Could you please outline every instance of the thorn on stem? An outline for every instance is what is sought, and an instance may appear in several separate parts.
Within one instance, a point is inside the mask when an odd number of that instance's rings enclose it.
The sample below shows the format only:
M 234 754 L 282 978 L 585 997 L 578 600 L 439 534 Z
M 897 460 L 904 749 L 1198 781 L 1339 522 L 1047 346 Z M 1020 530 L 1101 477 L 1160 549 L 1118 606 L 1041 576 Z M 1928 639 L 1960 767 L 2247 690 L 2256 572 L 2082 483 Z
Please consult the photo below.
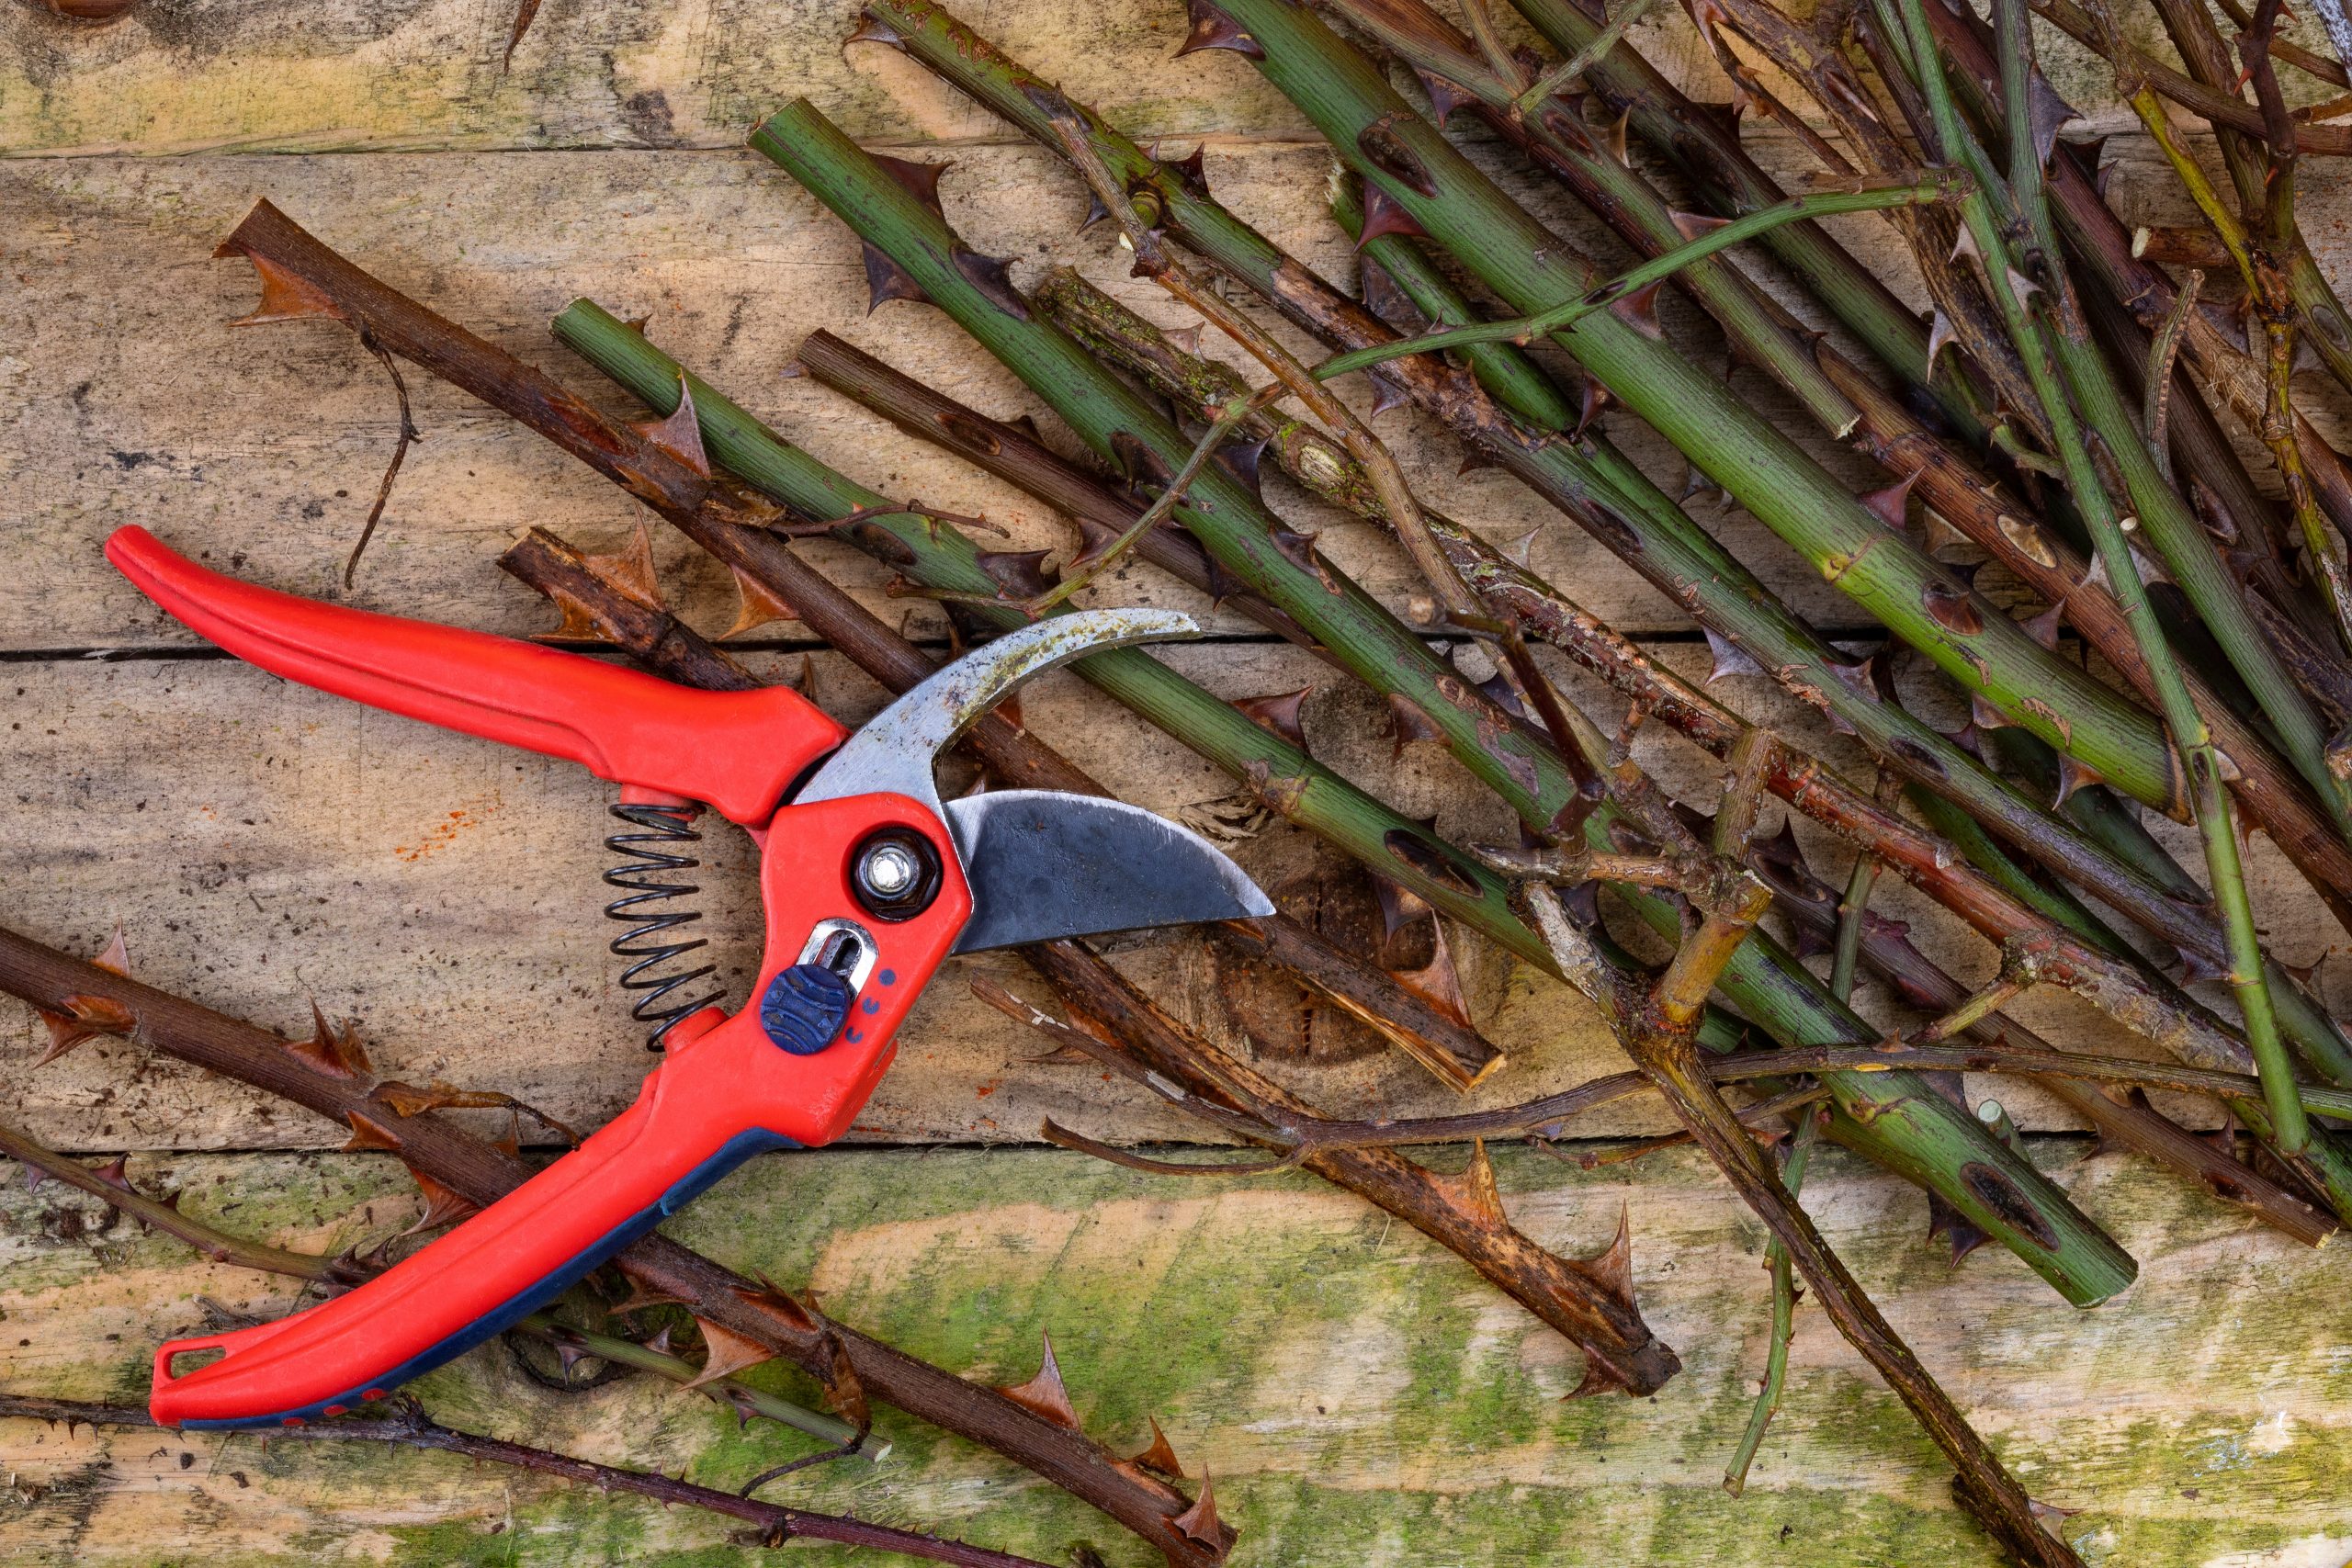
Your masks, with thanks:
M 1049 1335 L 1041 1333 L 1043 1357 L 1039 1371 L 1030 1380 L 1023 1384 L 1000 1387 L 997 1392 L 1041 1418 L 1072 1431 L 1080 1431 L 1080 1423 L 1070 1404 Z

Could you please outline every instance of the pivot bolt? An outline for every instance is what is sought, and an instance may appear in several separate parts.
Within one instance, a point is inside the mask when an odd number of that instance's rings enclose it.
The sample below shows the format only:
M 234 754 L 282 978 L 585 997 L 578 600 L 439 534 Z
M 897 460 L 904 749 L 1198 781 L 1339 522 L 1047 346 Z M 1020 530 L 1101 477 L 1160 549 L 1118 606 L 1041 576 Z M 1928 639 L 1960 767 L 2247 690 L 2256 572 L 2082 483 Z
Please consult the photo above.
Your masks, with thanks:
M 903 845 L 890 843 L 878 846 L 869 852 L 863 868 L 865 884 L 878 895 L 894 897 L 900 895 L 916 881 L 920 874 L 920 865 L 915 856 Z
M 933 903 L 942 885 L 941 861 L 928 839 L 910 829 L 884 829 L 864 840 L 854 853 L 851 878 L 854 893 L 865 910 L 878 919 L 895 922 L 911 919 Z

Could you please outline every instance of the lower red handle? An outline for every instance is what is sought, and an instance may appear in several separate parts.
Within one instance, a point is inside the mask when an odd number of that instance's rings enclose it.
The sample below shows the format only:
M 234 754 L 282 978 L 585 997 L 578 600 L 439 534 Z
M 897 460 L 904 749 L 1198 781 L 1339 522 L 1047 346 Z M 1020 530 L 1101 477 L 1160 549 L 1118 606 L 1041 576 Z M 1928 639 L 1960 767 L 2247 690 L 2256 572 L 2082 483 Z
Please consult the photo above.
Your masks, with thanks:
M 830 1142 L 847 1130 L 888 1065 L 898 1027 L 970 915 L 970 897 L 943 823 L 909 797 L 874 795 L 784 807 L 763 837 L 763 888 L 771 921 L 753 1005 L 682 1043 L 680 1034 L 631 1107 L 552 1166 L 426 1247 L 351 1292 L 275 1324 L 166 1344 L 157 1352 L 150 1414 L 165 1427 L 234 1427 L 300 1423 L 353 1409 L 506 1329 L 650 1229 L 753 1152 Z M 884 828 L 930 836 L 944 867 L 942 891 L 923 912 L 899 922 L 860 919 L 848 880 L 855 846 Z M 802 961 L 820 919 L 855 931 L 862 985 Z M 173 1362 L 198 1351 L 220 1351 L 220 1359 L 175 1376 Z
M 739 1099 L 729 1090 L 777 1054 L 746 1017 L 725 1024 L 654 1071 L 636 1104 L 552 1166 L 420 1252 L 348 1292 L 276 1323 L 164 1345 L 155 1357 L 151 1414 L 160 1425 L 202 1428 L 286 1425 L 342 1414 L 502 1333 L 644 1234 L 752 1154 L 797 1145 L 773 1129 L 741 1126 Z M 175 1377 L 172 1365 L 179 1357 L 211 1349 L 223 1353 L 209 1364 Z

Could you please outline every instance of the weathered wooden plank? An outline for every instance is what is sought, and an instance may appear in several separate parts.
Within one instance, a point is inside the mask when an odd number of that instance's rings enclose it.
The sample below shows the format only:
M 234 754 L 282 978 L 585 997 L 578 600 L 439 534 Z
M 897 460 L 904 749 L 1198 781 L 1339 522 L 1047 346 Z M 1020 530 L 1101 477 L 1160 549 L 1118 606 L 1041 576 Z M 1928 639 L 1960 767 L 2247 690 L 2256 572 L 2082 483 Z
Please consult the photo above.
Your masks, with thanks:
M 300 6 L 198 0 L 188 5 L 139 6 L 112 28 L 84 28 L 28 7 L 0 15 L 0 151 L 43 153 L 735 146 L 751 120 L 803 94 L 859 137 L 956 139 L 996 134 L 987 116 L 884 48 L 840 48 L 856 23 L 858 0 L 791 0 L 770 6 L 708 0 L 653 12 L 607 0 L 547 4 L 507 73 L 500 70 L 513 9 L 505 0 L 344 0 Z M 1187 29 L 1183 7 L 1170 0 L 1030 0 L 1012 7 L 963 6 L 964 15 L 1011 53 L 1124 123 L 1155 134 L 1297 135 L 1306 122 L 1239 60 L 1223 56 L 1172 58 Z M 2112 70 L 2046 26 L 2039 29 L 2049 73 L 2093 128 L 2119 130 L 2134 122 L 2115 96 Z M 1725 87 L 1686 17 L 1678 10 L 1645 16 L 1629 41 L 1700 96 L 1722 99 Z M 2129 8 L 2122 22 L 2138 46 L 2172 59 L 2153 9 Z M 2301 18 L 2289 29 L 2309 48 L 2327 49 L 2316 22 Z M 2312 96 L 2300 74 L 2286 73 L 2292 91 Z
M 1014 381 L 934 310 L 901 302 L 867 318 L 854 241 L 788 181 L 748 154 L 582 152 L 578 154 L 78 160 L 0 165 L 0 200 L 17 219 L 0 249 L 17 285 L 1 302 L 0 574 L 40 610 L 0 622 L 0 651 L 186 643 L 187 637 L 106 568 L 97 546 L 122 521 L 140 521 L 278 585 L 500 631 L 536 626 L 534 606 L 481 565 L 516 527 L 549 522 L 592 544 L 616 542 L 634 521 L 628 499 L 536 439 L 427 377 L 410 378 L 423 442 L 413 450 L 356 588 L 345 595 L 338 573 L 391 450 L 393 396 L 379 369 L 346 332 L 311 325 L 226 331 L 254 298 L 249 267 L 206 258 L 255 195 L 265 193 L 368 266 L 619 410 L 602 380 L 547 340 L 546 319 L 579 293 L 652 318 L 657 336 L 793 436 L 884 492 L 994 517 L 1017 548 L 1066 548 L 1068 525 L 1016 492 L 881 425 L 819 386 L 778 378 L 801 337 L 820 326 L 840 333 L 990 412 L 1042 412 Z M 1526 491 L 1494 470 L 1458 476 L 1459 450 L 1430 423 L 1400 411 L 1381 422 L 1426 497 L 1500 540 L 1534 531 L 1533 563 L 1622 628 L 1637 635 L 1687 627 L 1683 614 Z M 964 147 L 945 185 L 951 213 L 976 242 L 1016 258 L 1023 280 L 1071 263 L 1161 320 L 1178 319 L 1154 288 L 1131 279 L 1105 233 L 1072 234 L 1081 205 L 1071 180 L 1035 148 Z M 1337 278 L 1352 276 L 1343 240 L 1319 206 L 1326 154 L 1311 145 L 1218 145 L 1209 173 L 1228 201 Z M 1861 623 L 1854 607 L 1742 512 L 1698 514 L 1801 610 L 1833 628 Z M 1374 592 L 1394 602 L 1411 591 L 1404 565 L 1385 540 L 1277 485 L 1276 501 Z M 714 628 L 732 621 L 732 589 L 698 552 L 664 536 L 656 549 L 683 610 Z M 927 632 L 938 626 L 928 608 L 885 598 L 886 571 L 842 550 L 843 577 L 872 604 Z M 1663 483 L 1679 490 L 1686 465 L 1645 430 L 1620 415 L 1611 432 Z M 2127 149 L 2128 216 L 2174 215 L 2142 150 Z M 1125 599 L 1209 607 L 1140 567 L 1109 589 Z M 1513 171 L 1509 183 L 1570 232 L 1593 238 L 1556 191 Z M 1892 277 L 1906 275 L 1882 223 L 1849 224 L 1864 254 Z M 1760 377 L 1742 371 L 1738 386 L 1793 432 L 1804 423 Z M 2337 231 L 2329 187 L 2314 182 L 2310 227 L 2324 246 Z M 1679 301 L 1672 324 L 1703 360 L 1721 350 Z M 1868 477 L 1850 457 L 1809 442 L 1860 488 Z
M 861 137 L 969 138 L 991 133 L 988 116 L 884 49 L 840 47 L 856 24 L 858 0 L 797 0 L 772 6 L 710 0 L 653 12 L 594 0 L 545 5 L 508 74 L 500 72 L 512 8 L 461 0 L 340 0 L 328 6 L 199 3 L 142 10 L 110 30 L 79 28 L 50 16 L 10 13 L 0 23 L 0 150 L 45 152 L 738 145 L 752 120 L 803 94 Z M 1010 51 L 1064 76 L 1069 86 L 1161 133 L 1303 126 L 1295 112 L 1235 61 L 1170 58 L 1187 28 L 1182 6 L 1161 0 L 1057 1 L 969 14 Z
M 1651 1401 L 1562 1400 L 1579 1374 L 1574 1351 L 1427 1242 L 1306 1177 L 1187 1182 L 1144 1177 L 1055 1153 L 894 1152 L 768 1157 L 736 1175 L 677 1223 L 684 1239 L 819 1292 L 833 1314 L 942 1364 L 997 1382 L 1025 1379 L 1049 1330 L 1087 1430 L 1139 1448 L 1155 1416 L 1243 1533 L 1236 1564 L 1608 1562 L 1760 1565 L 1791 1562 L 1976 1564 L 1997 1561 L 1951 1506 L 1938 1459 L 1815 1312 L 1801 1309 L 1787 1400 L 1741 1502 L 1717 1484 L 1759 1369 L 1765 1314 L 1760 1233 L 1698 1158 L 1680 1152 L 1591 1173 L 1517 1151 L 1498 1162 L 1511 1213 L 1545 1245 L 1588 1252 L 1629 1212 L 1643 1311 L 1684 1356 L 1685 1371 Z M 2062 1140 L 2036 1153 L 2143 1261 L 2139 1285 L 2096 1314 L 2067 1313 L 2010 1259 L 1987 1250 L 1951 1272 L 1922 1233 L 1917 1195 L 1832 1153 L 1808 1187 L 1809 1205 L 1897 1324 L 2040 1498 L 2083 1512 L 2062 1526 L 2092 1563 L 2317 1568 L 2352 1551 L 2345 1509 L 2351 1315 L 2332 1254 L 2302 1251 L 2121 1162 L 2089 1162 Z M 250 1435 L 68 1432 L 0 1423 L 0 1532 L 16 1562 L 101 1568 L 183 1561 L 193 1540 L 219 1562 L 418 1563 L 750 1562 L 718 1524 L 434 1457 L 261 1440 Z M 206 1265 L 69 1192 L 0 1190 L 0 1387 L 98 1400 L 141 1398 L 150 1346 L 198 1322 L 198 1294 L 267 1315 L 291 1304 L 286 1285 Z M 415 1385 L 440 1418 L 728 1487 L 808 1446 L 644 1379 L 568 1396 L 526 1383 L 502 1349 L 485 1348 Z M 793 1500 L 949 1530 L 1052 1562 L 1090 1540 L 1115 1568 L 1142 1568 L 1147 1557 L 1097 1517 L 990 1456 L 883 1414 L 896 1453 L 877 1470 L 828 1467 L 785 1483 Z M 399 1229 L 416 1208 L 404 1177 L 378 1156 L 139 1156 L 132 1177 L 220 1224 L 295 1247 L 334 1247 Z
M 778 378 L 802 336 L 820 326 L 840 333 L 989 412 L 1043 412 L 1009 376 L 933 310 L 900 302 L 869 317 L 855 240 L 786 179 L 750 154 L 582 153 L 569 156 L 84 159 L 0 166 L 0 198 L 21 220 L 0 243 L 21 284 L 0 307 L 11 344 L 0 373 L 0 572 L 43 607 L 0 628 L 0 648 L 51 649 L 188 639 L 107 569 L 96 548 L 112 526 L 136 520 L 280 586 L 340 596 L 339 570 L 391 451 L 394 398 L 379 368 L 344 330 L 311 325 L 227 331 L 255 294 L 247 265 L 207 260 L 219 238 L 262 192 L 369 268 L 585 391 L 619 405 L 601 379 L 548 340 L 547 318 L 580 293 L 651 318 L 657 337 L 794 437 L 876 489 L 997 519 L 1016 548 L 1066 547 L 1069 526 L 1012 490 L 899 434 L 814 383 Z M 481 564 L 520 525 L 548 522 L 592 543 L 618 538 L 635 511 L 623 494 L 465 396 L 416 374 L 409 378 L 421 431 L 350 602 L 509 632 L 538 625 L 533 606 Z M 1433 425 L 1402 412 L 1382 421 L 1430 500 L 1502 540 L 1536 529 L 1535 562 L 1634 634 L 1688 626 L 1682 613 L 1511 479 L 1491 471 L 1458 478 L 1459 449 Z M 1001 146 L 961 149 L 945 186 L 951 214 L 977 243 L 1020 259 L 1022 278 L 1075 263 L 1162 319 L 1176 319 L 1155 289 L 1131 280 L 1106 233 L 1073 234 L 1084 201 L 1041 150 Z M 1325 154 L 1306 145 L 1221 148 L 1210 174 L 1233 203 L 1337 277 L 1353 275 L 1344 239 L 1320 208 Z M 1860 625 L 1860 614 L 1752 520 L 1734 511 L 1717 524 L 1728 544 L 1824 625 Z M 1281 502 L 1304 525 L 1327 528 L 1334 558 L 1390 601 L 1411 592 L 1402 559 L 1370 531 L 1291 493 Z M 732 589 L 696 551 L 665 536 L 660 557 L 685 613 L 718 628 L 732 621 Z M 931 612 L 882 598 L 888 572 L 843 550 L 844 577 L 888 614 L 935 628 Z M 1681 457 L 1628 420 L 1618 435 L 1665 484 L 1681 485 Z M 1108 589 L 1126 598 L 1207 606 L 1146 568 Z M 1530 199 L 1557 209 L 1561 197 L 1524 178 Z
M 567 1120 L 593 1125 L 626 1104 L 646 1066 L 605 948 L 606 788 L 581 771 L 362 709 L 220 660 L 20 663 L 6 671 L 14 832 L 0 836 L 0 873 L 13 926 L 87 953 L 121 921 L 141 976 L 233 1013 L 288 1030 L 307 1025 L 309 998 L 335 1016 L 356 1015 L 379 1058 L 408 1078 L 505 1089 Z M 1046 1114 L 1109 1137 L 1186 1136 L 1185 1127 L 1090 1069 L 1026 1064 L 1038 1043 L 967 994 L 976 972 L 1034 987 L 1016 960 L 989 956 L 955 964 L 934 984 L 857 1136 L 895 1140 L 1030 1139 Z M 341 1132 L 116 1043 L 94 1043 L 36 1074 L 29 1067 L 48 1036 L 13 1000 L 0 1007 L 0 1076 L 18 1089 L 18 1114 L 42 1138 L 81 1148 L 324 1146 Z M 1371 698 L 1287 647 L 1214 645 L 1172 649 L 1165 657 L 1233 698 L 1318 685 L 1306 710 L 1310 744 L 1346 774 L 1464 841 L 1508 841 L 1511 825 L 1448 758 L 1424 743 L 1396 758 Z M 1466 937 L 1455 942 L 1482 1023 L 1513 1057 L 1473 1101 L 1505 1105 L 1623 1065 L 1612 1043 L 1581 1001 Z M 1230 783 L 1071 677 L 1054 676 L 1026 695 L 1024 720 L 1131 800 L 1181 817 L 1229 794 Z M 1412 1115 L 1458 1104 L 1408 1062 L 1343 1041 L 1275 1066 L 1318 1102 Z M 721 825 L 697 905 L 737 992 L 758 947 L 758 912 L 747 844 Z M 1126 960 L 1153 992 L 1228 1040 L 1237 1038 L 1194 942 L 1136 946 Z M 2263 911 L 2282 957 L 2308 962 L 2326 951 L 2324 919 L 2258 840 Z M 1991 950 L 1902 887 L 1889 886 L 1878 907 L 1912 920 L 1922 942 L 1973 982 L 1989 976 Z M 1865 777 L 1854 750 L 1751 677 L 1726 688 L 1822 755 Z M 1302 834 L 1279 827 L 1236 848 L 1271 883 L 1323 868 Z M 1712 799 L 1712 763 L 1668 736 L 1646 738 L 1644 757 L 1693 801 Z M 2030 998 L 2025 1013 L 2064 1044 L 2098 1048 L 2115 1036 L 2064 996 Z M 877 706 L 881 694 L 833 656 L 814 662 L 818 698 L 853 723 Z M 1662 1129 L 1655 1108 L 1631 1101 L 1591 1123 L 1597 1133 Z M 2030 1126 L 2073 1125 L 2024 1090 L 1996 1091 Z M 1815 841 L 1824 871 L 1839 875 L 1843 852 Z M 1698 650 L 1676 644 L 1663 653 L 1695 674 Z M 2321 973 L 2340 992 L 2342 964 Z

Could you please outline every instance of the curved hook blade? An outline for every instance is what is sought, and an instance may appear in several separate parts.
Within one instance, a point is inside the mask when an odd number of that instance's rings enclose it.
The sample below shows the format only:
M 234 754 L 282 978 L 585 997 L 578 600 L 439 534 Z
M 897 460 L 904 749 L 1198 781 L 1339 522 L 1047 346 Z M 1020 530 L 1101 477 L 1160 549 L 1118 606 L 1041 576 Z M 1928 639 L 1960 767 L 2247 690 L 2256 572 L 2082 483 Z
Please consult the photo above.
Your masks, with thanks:
M 1051 668 L 1107 649 L 1198 637 L 1202 629 L 1191 615 L 1170 610 L 1122 608 L 1087 611 L 1053 616 L 1016 629 L 950 663 L 909 691 L 852 736 L 795 797 L 801 804 L 876 793 L 894 793 L 916 798 L 944 817 L 932 770 L 939 751 L 1026 680 Z

